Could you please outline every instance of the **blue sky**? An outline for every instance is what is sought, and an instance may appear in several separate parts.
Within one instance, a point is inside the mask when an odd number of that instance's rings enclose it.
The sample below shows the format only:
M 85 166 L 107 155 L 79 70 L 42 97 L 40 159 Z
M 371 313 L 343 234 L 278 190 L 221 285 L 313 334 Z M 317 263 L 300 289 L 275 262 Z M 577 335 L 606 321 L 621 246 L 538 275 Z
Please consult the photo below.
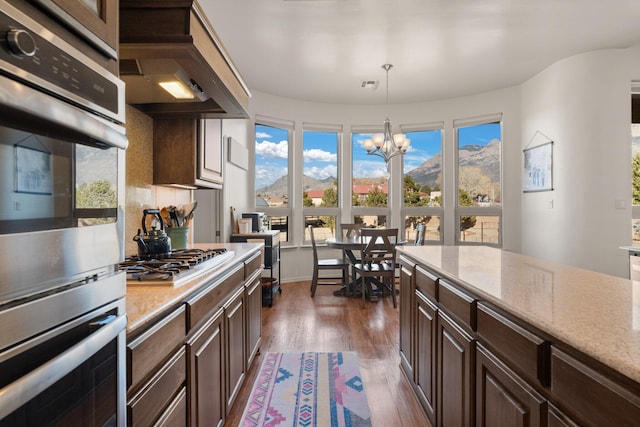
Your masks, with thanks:
M 485 146 L 495 139 L 501 140 L 501 133 L 500 135 L 501 125 L 498 123 L 489 123 L 485 124 L 459 128 L 459 146 L 472 145 L 476 145 Z
M 287 163 L 288 153 L 288 131 L 284 129 L 269 127 L 261 125 L 256 125 L 256 154 L 255 177 L 255 185 L 256 189 L 266 186 L 272 183 L 280 177 L 288 173 L 288 167 Z
M 256 189 L 269 185 L 283 175 L 287 174 L 288 130 L 260 125 L 256 125 Z M 337 147 L 336 134 L 324 132 L 304 132 L 303 174 L 321 180 L 331 176 L 337 176 Z M 404 172 L 412 170 L 441 151 L 441 131 L 407 132 L 407 137 L 411 139 L 411 145 L 404 157 Z M 355 178 L 384 176 L 387 172 L 384 160 L 376 156 L 368 155 L 362 145 L 364 140 L 371 137 L 371 134 L 354 134 L 353 139 L 353 169 Z M 500 137 L 500 124 L 488 124 L 459 129 L 460 146 L 469 144 L 486 145 L 492 140 Z

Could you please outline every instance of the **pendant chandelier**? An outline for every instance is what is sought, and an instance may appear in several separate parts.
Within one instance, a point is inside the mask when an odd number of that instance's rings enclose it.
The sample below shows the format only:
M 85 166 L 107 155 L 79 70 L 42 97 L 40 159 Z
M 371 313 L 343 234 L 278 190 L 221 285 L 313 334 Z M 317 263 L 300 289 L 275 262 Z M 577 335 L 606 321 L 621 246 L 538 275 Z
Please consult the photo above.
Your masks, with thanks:
M 393 134 L 391 122 L 388 116 L 389 92 L 388 88 L 389 70 L 394 66 L 391 64 L 386 64 L 381 67 L 386 71 L 386 93 L 387 117 L 384 122 L 384 133 L 375 135 L 370 139 L 364 140 L 364 146 L 367 151 L 367 154 L 382 157 L 388 163 L 390 159 L 398 155 L 404 154 L 408 149 L 411 141 L 402 133 Z

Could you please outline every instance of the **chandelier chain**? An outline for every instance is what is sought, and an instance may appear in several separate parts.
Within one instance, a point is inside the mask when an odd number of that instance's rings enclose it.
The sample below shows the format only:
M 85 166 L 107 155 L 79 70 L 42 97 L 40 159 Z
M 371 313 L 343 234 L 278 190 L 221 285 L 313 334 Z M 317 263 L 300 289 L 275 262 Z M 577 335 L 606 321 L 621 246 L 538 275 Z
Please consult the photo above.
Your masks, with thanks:
M 368 154 L 377 156 L 383 158 L 389 168 L 389 162 L 391 158 L 405 153 L 409 147 L 410 141 L 403 133 L 393 134 L 392 129 L 391 122 L 389 118 L 389 70 L 394 66 L 391 64 L 385 64 L 381 66 L 386 72 L 386 97 L 387 117 L 384 122 L 384 132 L 381 134 L 374 135 L 372 139 L 365 140 L 363 144 Z
M 387 117 L 389 114 L 389 70 L 394 66 L 391 64 L 386 64 L 381 67 L 386 71 L 386 97 Z

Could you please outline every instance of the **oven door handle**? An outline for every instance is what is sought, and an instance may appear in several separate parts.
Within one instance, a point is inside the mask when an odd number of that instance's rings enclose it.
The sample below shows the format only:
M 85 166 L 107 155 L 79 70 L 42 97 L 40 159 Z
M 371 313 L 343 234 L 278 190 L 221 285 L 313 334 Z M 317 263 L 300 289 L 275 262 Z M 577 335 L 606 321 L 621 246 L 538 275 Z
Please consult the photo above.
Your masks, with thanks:
M 26 375 L 9 384 L 0 390 L 0 419 L 4 418 L 48 388 L 72 371 L 114 339 L 126 328 L 127 316 L 122 314 L 121 316 L 108 318 L 96 331 L 75 345 L 49 361 L 35 369 Z
M 49 130 L 53 135 L 62 139 L 66 139 L 70 131 L 73 138 L 92 146 L 99 145 L 127 149 L 128 141 L 124 127 L 83 110 L 68 103 L 58 100 L 43 92 L 7 79 L 3 79 L 0 85 L 0 95 L 5 120 L 12 120 L 19 123 L 19 118 L 26 114 L 28 118 L 30 126 Z M 14 111 L 7 115 L 6 111 Z

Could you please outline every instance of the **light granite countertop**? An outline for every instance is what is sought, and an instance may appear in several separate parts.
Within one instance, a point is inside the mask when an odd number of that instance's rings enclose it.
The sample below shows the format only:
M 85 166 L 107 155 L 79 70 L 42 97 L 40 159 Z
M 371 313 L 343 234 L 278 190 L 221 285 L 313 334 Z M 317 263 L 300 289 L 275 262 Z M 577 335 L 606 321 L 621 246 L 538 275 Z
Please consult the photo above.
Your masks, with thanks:
M 212 243 L 210 244 L 193 244 L 191 248 L 205 249 L 226 248 L 230 251 L 233 251 L 233 255 L 221 263 L 210 269 L 201 269 L 195 274 L 190 275 L 188 280 L 180 282 L 176 285 L 168 284 L 147 284 L 143 282 L 127 281 L 126 306 L 128 320 L 127 333 L 131 333 L 143 326 L 158 315 L 181 304 L 187 296 L 195 293 L 201 288 L 250 257 L 254 253 L 265 245 L 261 243 Z
M 428 268 L 432 268 L 442 273 L 441 277 L 450 279 L 466 287 L 470 292 L 595 359 L 637 382 L 640 382 L 640 283 L 625 279 L 539 259 L 485 246 L 406 246 L 399 248 L 400 254 L 404 254 Z

